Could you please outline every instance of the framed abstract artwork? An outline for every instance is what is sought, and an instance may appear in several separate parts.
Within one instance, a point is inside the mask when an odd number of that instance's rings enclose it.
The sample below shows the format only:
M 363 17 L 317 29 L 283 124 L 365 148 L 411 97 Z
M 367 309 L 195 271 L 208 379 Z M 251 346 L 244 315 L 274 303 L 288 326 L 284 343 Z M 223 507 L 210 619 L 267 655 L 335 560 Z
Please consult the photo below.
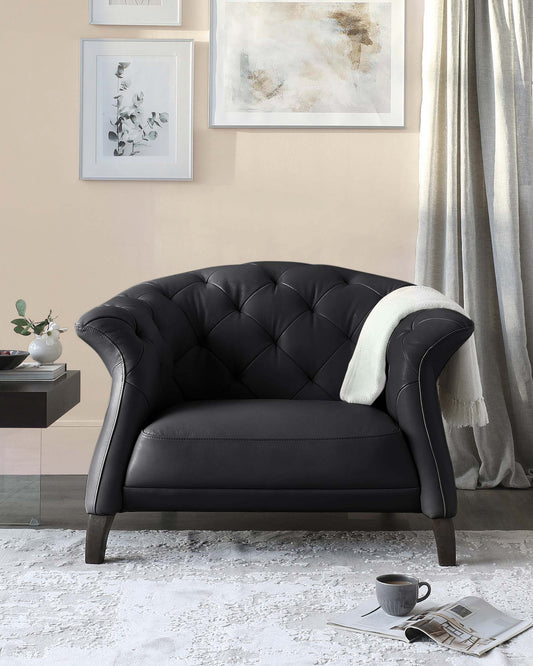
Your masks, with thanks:
M 107 25 L 158 25 L 181 26 L 181 0 L 89 0 L 90 24 Z
M 405 0 L 234 0 L 211 0 L 210 105 L 210 127 L 402 127 L 404 123 L 404 56 Z
M 128 40 L 84 39 L 81 43 L 80 179 L 192 180 L 192 158 L 193 40 Z

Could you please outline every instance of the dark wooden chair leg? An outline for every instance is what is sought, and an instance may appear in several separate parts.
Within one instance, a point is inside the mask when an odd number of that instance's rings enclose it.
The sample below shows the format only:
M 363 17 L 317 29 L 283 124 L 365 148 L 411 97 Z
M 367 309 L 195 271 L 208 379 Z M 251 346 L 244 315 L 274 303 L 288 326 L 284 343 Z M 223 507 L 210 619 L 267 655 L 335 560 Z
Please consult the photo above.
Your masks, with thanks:
M 85 562 L 88 564 L 100 564 L 104 562 L 107 542 L 109 532 L 114 519 L 114 515 L 99 515 L 89 514 L 86 536 L 85 555 Z
M 456 566 L 456 545 L 453 521 L 450 517 L 449 519 L 432 519 L 433 530 L 437 548 L 438 560 L 440 566 Z

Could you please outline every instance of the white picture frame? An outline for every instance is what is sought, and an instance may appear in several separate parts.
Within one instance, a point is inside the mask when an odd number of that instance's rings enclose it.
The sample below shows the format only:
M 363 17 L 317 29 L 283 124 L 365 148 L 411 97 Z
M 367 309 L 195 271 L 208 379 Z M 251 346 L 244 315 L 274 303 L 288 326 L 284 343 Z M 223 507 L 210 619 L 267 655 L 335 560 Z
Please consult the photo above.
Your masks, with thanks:
M 213 128 L 317 128 L 404 127 L 405 0 L 211 0 L 210 81 L 209 126 Z
M 81 45 L 80 122 L 80 180 L 193 180 L 193 40 L 134 39 L 130 40 L 96 39 L 82 39 Z
M 181 26 L 182 18 L 182 0 L 89 0 L 89 9 L 90 23 L 96 25 L 142 25 L 165 26 Z

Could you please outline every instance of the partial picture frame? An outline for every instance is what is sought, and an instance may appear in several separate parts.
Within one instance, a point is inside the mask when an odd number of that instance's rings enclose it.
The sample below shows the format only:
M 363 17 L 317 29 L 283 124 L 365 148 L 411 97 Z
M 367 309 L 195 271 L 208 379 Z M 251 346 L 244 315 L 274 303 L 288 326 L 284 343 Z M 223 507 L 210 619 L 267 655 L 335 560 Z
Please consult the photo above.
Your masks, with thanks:
M 194 42 L 190 39 L 165 40 L 161 39 L 82 39 L 81 44 L 80 123 L 80 180 L 193 180 L 193 92 Z
M 209 127 L 216 128 L 321 128 L 404 127 L 405 0 L 223 0 L 211 0 L 210 80 Z
M 89 11 L 90 23 L 96 25 L 136 25 L 159 26 L 181 26 L 182 20 L 182 0 L 89 0 Z

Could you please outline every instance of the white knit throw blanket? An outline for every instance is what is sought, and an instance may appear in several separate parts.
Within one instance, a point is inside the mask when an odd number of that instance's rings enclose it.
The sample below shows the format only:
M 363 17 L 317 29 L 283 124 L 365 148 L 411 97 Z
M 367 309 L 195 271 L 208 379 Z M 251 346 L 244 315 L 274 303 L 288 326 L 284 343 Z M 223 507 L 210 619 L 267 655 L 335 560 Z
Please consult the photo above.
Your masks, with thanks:
M 421 286 L 408 286 L 396 290 L 383 297 L 374 307 L 365 321 L 343 382 L 340 393 L 341 399 L 349 403 L 372 404 L 384 389 L 386 381 L 386 351 L 391 334 L 402 319 L 414 312 L 427 309 L 445 308 L 467 315 L 462 307 L 436 290 Z M 449 424 L 457 427 L 474 426 L 485 426 L 488 422 L 488 416 L 483 396 L 474 338 L 473 334 L 457 351 L 448 362 L 439 378 L 439 394 L 443 416 Z

